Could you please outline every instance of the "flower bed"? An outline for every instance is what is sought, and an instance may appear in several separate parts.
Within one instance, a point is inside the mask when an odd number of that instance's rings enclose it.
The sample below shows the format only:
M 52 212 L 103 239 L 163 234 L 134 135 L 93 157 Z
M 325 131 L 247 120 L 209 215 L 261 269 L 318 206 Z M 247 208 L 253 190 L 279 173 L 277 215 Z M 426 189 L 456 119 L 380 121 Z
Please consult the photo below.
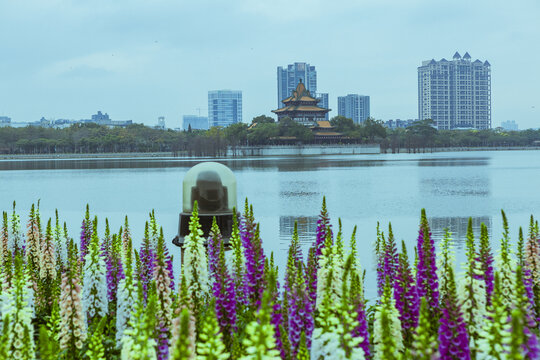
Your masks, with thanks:
M 272 254 L 265 254 L 252 208 L 246 201 L 244 213 L 234 224 L 230 241 L 232 249 L 227 255 L 216 223 L 208 239 L 202 237 L 196 203 L 190 222 L 190 233 L 185 239 L 185 252 L 182 267 L 176 270 L 153 211 L 146 222 L 142 247 L 133 250 L 128 219 L 118 233 L 111 233 L 107 219 L 100 236 L 97 217 L 91 218 L 88 206 L 78 242 L 70 238 L 58 218 L 43 223 L 37 206 L 31 208 L 26 234 L 22 232 L 15 206 L 11 214 L 4 212 L 0 235 L 0 359 L 365 359 L 538 359 L 540 354 L 538 342 L 540 313 L 540 242 L 538 222 L 531 217 L 527 239 L 520 228 L 518 241 L 511 245 L 505 212 L 500 250 L 494 260 L 487 228 L 482 224 L 480 234 L 474 234 L 470 219 L 466 245 L 467 261 L 458 269 L 454 263 L 451 234 L 447 233 L 436 251 L 426 215 L 422 209 L 415 253 L 410 260 L 403 242 L 399 252 L 390 223 L 386 233 L 378 228 L 374 249 L 377 267 L 367 273 L 377 277 L 378 297 L 371 300 L 365 299 L 363 285 L 366 272 L 358 261 L 355 230 L 350 241 L 344 241 L 340 221 L 337 231 L 332 229 L 324 200 L 313 245 L 304 259 L 295 228 L 289 249 L 287 265 L 279 275 Z

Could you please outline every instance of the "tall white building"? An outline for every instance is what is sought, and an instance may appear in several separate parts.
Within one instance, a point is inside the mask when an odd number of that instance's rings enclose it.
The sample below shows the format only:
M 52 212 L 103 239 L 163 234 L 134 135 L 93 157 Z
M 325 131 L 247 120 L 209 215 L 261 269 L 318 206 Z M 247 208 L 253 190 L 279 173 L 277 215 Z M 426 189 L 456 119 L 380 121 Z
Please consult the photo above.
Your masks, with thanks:
M 491 67 L 487 60 L 483 62 L 476 60 L 472 62 L 468 52 L 462 57 L 456 51 L 451 62 L 443 58 L 439 61 L 431 60 L 423 61 L 422 66 L 418 67 L 418 111 L 420 120 L 432 119 L 438 129 L 470 128 L 481 129 L 491 129 Z
M 217 90 L 208 92 L 208 117 L 209 127 L 217 126 L 221 126 L 225 127 L 232 124 L 242 122 L 242 92 L 234 90 Z
M 370 117 L 370 97 L 362 95 L 354 94 L 349 94 L 346 96 L 342 96 L 338 97 L 338 115 L 344 116 L 353 120 L 354 123 L 359 124 L 363 122 Z

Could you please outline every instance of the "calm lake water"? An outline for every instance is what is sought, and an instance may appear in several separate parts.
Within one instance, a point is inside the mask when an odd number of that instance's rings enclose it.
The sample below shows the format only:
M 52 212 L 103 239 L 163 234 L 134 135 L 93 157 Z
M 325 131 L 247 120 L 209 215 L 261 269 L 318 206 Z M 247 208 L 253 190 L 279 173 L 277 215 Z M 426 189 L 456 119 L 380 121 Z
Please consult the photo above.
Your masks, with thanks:
M 315 236 L 316 221 L 324 194 L 333 225 L 336 230 L 338 218 L 342 220 L 344 236 L 348 240 L 354 226 L 358 226 L 357 238 L 361 263 L 367 271 L 366 289 L 371 296 L 375 293 L 372 246 L 376 236 L 377 220 L 385 232 L 390 221 L 397 241 L 404 240 L 411 255 L 416 242 L 420 210 L 425 207 L 437 242 L 442 236 L 444 228 L 452 230 L 459 263 L 463 258 L 463 247 L 468 218 L 472 216 L 476 231 L 482 222 L 489 227 L 493 245 L 496 249 L 502 233 L 500 210 L 504 209 L 509 219 L 513 242 L 517 239 L 519 226 L 527 229 L 530 214 L 540 217 L 540 151 L 505 151 L 500 152 L 465 152 L 422 154 L 396 154 L 299 157 L 275 157 L 217 160 L 231 168 L 237 177 L 239 205 L 247 196 L 253 205 L 256 218 L 261 224 L 261 233 L 266 253 L 273 251 L 280 269 L 284 268 L 293 226 L 297 220 L 305 254 Z M 0 160 L 0 211 L 11 211 L 13 199 L 17 201 L 17 209 L 25 223 L 31 205 L 41 198 L 41 213 L 44 219 L 54 216 L 54 210 L 58 209 L 62 221 L 67 221 L 71 237 L 78 237 L 87 202 L 92 213 L 99 216 L 102 233 L 105 216 L 116 231 L 128 215 L 135 242 L 140 242 L 149 211 L 154 210 L 167 239 L 174 238 L 178 227 L 178 215 L 181 210 L 181 184 L 185 173 L 201 159 L 145 158 L 118 159 L 52 160 Z M 170 244 L 177 260 L 180 251 Z

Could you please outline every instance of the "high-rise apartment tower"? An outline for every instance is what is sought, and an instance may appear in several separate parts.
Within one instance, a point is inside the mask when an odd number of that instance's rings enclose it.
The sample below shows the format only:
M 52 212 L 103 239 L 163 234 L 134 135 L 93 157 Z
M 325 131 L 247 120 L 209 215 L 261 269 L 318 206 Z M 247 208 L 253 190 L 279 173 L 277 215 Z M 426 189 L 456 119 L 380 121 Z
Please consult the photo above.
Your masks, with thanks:
M 352 119 L 354 123 L 358 124 L 363 122 L 370 117 L 370 97 L 362 95 L 354 94 L 349 94 L 346 96 L 342 96 L 338 97 L 338 114 Z
M 470 56 L 467 52 L 462 58 L 457 51 L 450 62 L 444 58 L 437 62 L 434 59 L 422 62 L 422 66 L 418 67 L 418 102 L 419 120 L 432 119 L 438 129 L 472 128 L 479 129 L 491 129 L 491 66 L 487 60 L 483 62 L 479 60 L 472 61 Z

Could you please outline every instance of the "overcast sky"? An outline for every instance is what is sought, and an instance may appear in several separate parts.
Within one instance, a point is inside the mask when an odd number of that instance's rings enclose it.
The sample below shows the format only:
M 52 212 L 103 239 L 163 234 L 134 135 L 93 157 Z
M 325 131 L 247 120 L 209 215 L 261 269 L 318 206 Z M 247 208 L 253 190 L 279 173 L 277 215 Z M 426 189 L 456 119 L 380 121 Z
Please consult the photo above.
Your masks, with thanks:
M 471 53 L 472 59 L 488 60 L 492 66 L 492 121 L 494 127 L 507 120 L 515 120 L 521 128 L 540 127 L 540 0 L 497 1 L 371 0 L 230 0 L 226 1 L 136 0 L 31 0 L 0 0 L 0 116 L 9 116 L 16 122 L 38 120 L 42 117 L 75 119 L 88 118 L 98 110 L 109 113 L 113 120 L 130 119 L 150 125 L 157 123 L 158 116 L 165 116 L 168 127 L 180 127 L 183 114 L 207 114 L 207 91 L 219 89 L 242 90 L 244 123 L 261 114 L 271 115 L 277 100 L 276 67 L 296 62 L 307 62 L 317 67 L 318 92 L 329 92 L 331 116 L 337 115 L 337 96 L 353 93 L 371 95 L 371 116 L 381 120 L 418 118 L 417 67 L 426 59 L 451 59 L 455 51 Z

